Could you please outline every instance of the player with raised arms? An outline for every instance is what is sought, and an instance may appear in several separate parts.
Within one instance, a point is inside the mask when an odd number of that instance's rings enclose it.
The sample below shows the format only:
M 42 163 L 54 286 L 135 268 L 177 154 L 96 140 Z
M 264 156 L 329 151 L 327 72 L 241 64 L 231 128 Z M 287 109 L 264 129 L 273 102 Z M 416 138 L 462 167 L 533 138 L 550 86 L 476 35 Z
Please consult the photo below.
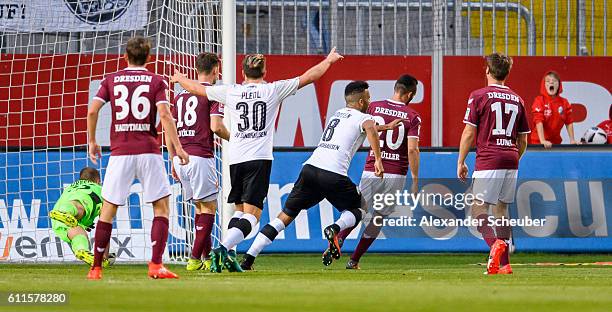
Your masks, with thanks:
M 49 215 L 55 235 L 70 245 L 75 257 L 91 266 L 93 263 L 94 256 L 89 247 L 89 240 L 87 232 L 91 230 L 94 226 L 94 219 L 99 216 L 102 203 L 100 174 L 96 168 L 86 167 L 79 172 L 79 179 L 64 189 L 60 197 L 55 204 Z M 106 267 L 114 262 L 114 255 L 109 255 L 107 246 L 104 257 L 103 264 Z
M 209 101 L 206 97 L 194 95 L 184 90 L 174 98 L 172 112 L 177 124 L 179 139 L 184 149 L 190 156 L 190 162 L 186 165 L 181 165 L 179 156 L 175 156 L 173 160 L 173 174 L 181 183 L 186 200 L 193 200 L 195 207 L 195 236 L 191 255 L 186 267 L 187 271 L 204 270 L 210 270 L 210 260 L 206 259 L 211 249 L 211 233 L 214 225 L 218 190 L 218 180 L 215 165 L 214 150 L 214 134 L 229 141 L 229 132 L 223 124 L 223 105 L 214 101 Z M 220 61 L 218 56 L 213 53 L 201 53 L 196 57 L 195 66 L 198 73 L 198 81 L 205 86 L 210 86 L 215 84 L 219 78 Z
M 420 157 L 419 146 L 419 138 L 421 123 L 421 119 L 418 113 L 408 105 L 416 95 L 418 82 L 414 77 L 406 74 L 401 76 L 394 85 L 394 92 L 391 99 L 373 102 L 369 105 L 367 113 L 372 115 L 377 124 L 377 129 L 380 133 L 381 156 L 385 174 L 383 180 L 375 177 L 375 158 L 373 149 L 369 152 L 359 186 L 368 208 L 372 206 L 374 194 L 393 194 L 404 189 L 409 168 L 411 176 L 411 192 L 416 193 L 418 189 L 418 178 Z M 381 227 L 374 224 L 370 218 L 370 222 L 364 222 L 365 227 L 357 246 L 346 265 L 346 269 L 359 269 L 359 262 L 361 257 L 368 249 L 379 235 Z M 395 206 L 387 206 L 380 210 L 372 210 L 373 217 L 386 217 L 394 212 Z M 334 259 L 329 249 L 323 253 L 322 261 L 325 266 L 330 265 Z M 341 245 L 354 228 L 350 228 L 339 232 L 339 244 Z M 385 124 L 393 124 L 390 130 L 385 128 Z M 398 117 L 401 122 L 396 127 L 395 123 Z
M 468 175 L 468 169 L 465 163 L 470 148 L 476 138 L 476 162 L 473 174 L 472 190 L 477 198 L 482 198 L 482 202 L 476 201 L 471 207 L 471 213 L 480 223 L 477 228 L 490 249 L 489 259 L 487 265 L 487 274 L 511 274 L 512 270 L 509 261 L 508 244 L 512 230 L 509 225 L 498 226 L 494 229 L 489 223 L 489 205 L 495 205 L 493 210 L 495 218 L 506 218 L 507 208 L 514 200 L 518 173 L 519 160 L 527 148 L 527 136 L 530 131 L 522 98 L 504 84 L 512 68 L 512 58 L 499 53 L 492 53 L 486 57 L 486 76 L 488 85 L 471 93 L 468 100 L 468 105 L 463 122 L 466 124 L 461 137 L 457 170 L 457 177 L 464 182 Z
M 285 229 L 298 215 L 303 210 L 308 209 L 324 199 L 328 200 L 341 214 L 338 220 L 324 229 L 324 235 L 328 242 L 328 250 L 336 259 L 340 257 L 340 246 L 338 240 L 338 233 L 343 230 L 351 228 L 360 222 L 364 213 L 362 197 L 357 187 L 348 176 L 348 169 L 355 154 L 367 136 L 374 157 L 373 172 L 375 177 L 382 178 L 384 170 L 376 124 L 372 116 L 365 113 L 370 103 L 369 86 L 365 81 L 353 81 L 345 87 L 344 95 L 346 103 L 346 107 L 339 109 L 330 117 L 319 143 L 310 158 L 306 161 L 292 190 L 288 196 L 282 211 L 277 217 L 261 229 L 240 265 L 247 270 L 251 270 L 255 259 L 264 248 L 272 243 L 279 233 Z
M 148 71 L 144 66 L 150 59 L 151 43 L 143 37 L 134 37 L 128 41 L 124 57 L 128 64 L 127 68 L 106 76 L 101 83 L 100 87 L 89 108 L 87 119 L 89 146 L 89 157 L 94 164 L 100 156 L 100 147 L 96 141 L 96 128 L 99 111 L 106 102 L 111 102 L 112 118 L 110 139 L 111 152 L 102 189 L 103 203 L 95 234 L 94 262 L 87 278 L 96 280 L 102 278 L 102 256 L 111 238 L 112 222 L 116 214 L 118 206 L 126 205 L 131 185 L 136 178 L 142 184 L 144 201 L 153 205 L 154 215 L 151 232 L 152 258 L 148 265 L 148 276 L 152 278 L 179 278 L 163 266 L 162 259 L 168 236 L 168 226 L 170 185 L 157 139 L 156 118 L 157 112 L 163 127 L 170 157 L 178 156 L 183 166 L 189 162 L 189 156 L 183 149 L 179 141 L 175 124 L 170 109 L 166 93 L 169 85 L 162 77 Z
M 235 257 L 227 252 L 244 240 L 259 221 L 268 190 L 273 156 L 273 138 L 275 122 L 281 102 L 299 89 L 319 79 L 333 64 L 343 58 L 334 48 L 324 60 L 296 78 L 266 83 L 264 79 L 266 72 L 266 60 L 262 54 L 247 54 L 242 61 L 243 84 L 216 86 L 203 86 L 199 82 L 190 80 L 177 71 L 172 80 L 179 83 L 189 92 L 225 104 L 225 109 L 229 114 L 231 122 L 229 148 L 226 152 L 229 154 L 231 189 L 227 202 L 235 204 L 237 211 L 220 246 L 211 251 L 211 272 L 221 272 L 224 265 L 229 271 L 243 271 Z

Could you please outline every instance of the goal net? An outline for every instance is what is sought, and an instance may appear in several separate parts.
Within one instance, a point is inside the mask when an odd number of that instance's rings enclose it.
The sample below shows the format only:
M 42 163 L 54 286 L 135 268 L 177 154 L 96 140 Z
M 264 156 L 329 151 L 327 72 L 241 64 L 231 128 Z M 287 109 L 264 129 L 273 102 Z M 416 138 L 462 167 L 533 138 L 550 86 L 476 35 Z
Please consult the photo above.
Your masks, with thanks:
M 175 67 L 195 78 L 194 61 L 197 54 L 204 51 L 220 53 L 221 10 L 219 1 L 165 0 L 14 0 L 0 6 L 0 123 L 0 261 L 17 262 L 29 261 L 42 262 L 76 261 L 69 246 L 54 235 L 48 215 L 65 186 L 75 181 L 82 167 L 93 166 L 87 159 L 86 117 L 88 105 L 104 76 L 127 66 L 122 57 L 128 39 L 136 35 L 144 36 L 153 43 L 152 61 L 145 66 L 151 71 L 169 78 Z M 116 252 L 119 261 L 147 262 L 151 256 L 150 231 L 153 214 L 151 205 L 143 201 L 141 184 L 137 180 L 130 188 L 129 204 L 119 208 L 111 240 L 111 251 Z M 180 262 L 188 259 L 194 235 L 193 225 L 194 205 L 182 199 L 180 183 L 171 180 L 172 187 L 169 238 L 165 260 Z M 101 111 L 96 132 L 98 143 L 103 146 L 103 158 L 97 167 L 104 178 L 109 155 L 110 105 L 106 104 Z M 217 143 L 216 154 L 219 175 L 221 170 L 221 146 Z M 164 145 L 162 147 L 168 173 L 171 165 Z M 219 227 L 212 231 L 216 241 L 219 236 Z M 171 98 L 177 90 L 169 90 Z

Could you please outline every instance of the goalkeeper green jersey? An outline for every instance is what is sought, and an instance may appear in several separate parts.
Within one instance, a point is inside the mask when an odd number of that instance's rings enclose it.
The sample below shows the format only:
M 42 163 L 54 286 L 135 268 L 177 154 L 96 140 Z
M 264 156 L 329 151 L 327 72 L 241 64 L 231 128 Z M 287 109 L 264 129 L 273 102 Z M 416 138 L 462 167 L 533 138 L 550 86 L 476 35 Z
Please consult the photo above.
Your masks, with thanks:
M 100 213 L 100 209 L 102 205 L 101 189 L 101 185 L 87 180 L 78 180 L 66 188 L 56 203 L 53 209 L 68 213 L 72 215 L 76 216 L 76 208 L 72 203 L 72 201 L 78 201 L 83 207 L 85 211 L 84 215 L 78 222 L 79 225 L 85 228 L 89 227 L 94 224 L 94 220 Z

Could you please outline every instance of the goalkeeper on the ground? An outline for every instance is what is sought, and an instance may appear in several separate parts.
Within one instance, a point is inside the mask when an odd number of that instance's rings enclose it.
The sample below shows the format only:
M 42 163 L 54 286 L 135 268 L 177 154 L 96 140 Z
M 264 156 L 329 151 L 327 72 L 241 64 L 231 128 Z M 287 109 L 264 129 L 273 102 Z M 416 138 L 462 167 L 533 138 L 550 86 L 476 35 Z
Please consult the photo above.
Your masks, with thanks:
M 94 219 L 99 216 L 102 203 L 100 177 L 98 170 L 90 167 L 85 167 L 80 172 L 79 180 L 66 187 L 54 207 L 49 214 L 55 235 L 59 237 L 70 245 L 73 252 L 76 258 L 90 265 L 93 265 L 93 253 L 90 251 L 88 233 L 94 226 Z M 108 266 L 114 262 L 114 255 L 109 256 L 107 248 L 103 265 Z

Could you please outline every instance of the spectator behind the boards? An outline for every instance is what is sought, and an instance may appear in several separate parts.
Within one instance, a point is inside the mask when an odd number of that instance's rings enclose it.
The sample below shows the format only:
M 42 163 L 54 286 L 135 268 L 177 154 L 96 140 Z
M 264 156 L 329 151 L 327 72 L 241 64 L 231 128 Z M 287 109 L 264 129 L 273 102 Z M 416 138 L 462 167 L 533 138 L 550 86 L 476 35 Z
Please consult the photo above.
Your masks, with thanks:
M 540 95 L 535 98 L 531 108 L 532 115 L 535 131 L 531 131 L 530 144 L 543 144 L 545 148 L 549 148 L 554 144 L 561 144 L 562 140 L 560 133 L 565 124 L 570 140 L 570 144 L 577 144 L 574 134 L 572 111 L 572 107 L 568 100 L 559 95 L 563 92 L 562 83 L 559 74 L 553 71 L 550 71 L 543 77 L 540 88 Z
M 607 136 L 607 144 L 612 144 L 612 105 L 610 105 L 609 112 L 609 119 L 602 121 L 599 125 L 598 123 L 597 127 L 600 128 L 606 132 Z

